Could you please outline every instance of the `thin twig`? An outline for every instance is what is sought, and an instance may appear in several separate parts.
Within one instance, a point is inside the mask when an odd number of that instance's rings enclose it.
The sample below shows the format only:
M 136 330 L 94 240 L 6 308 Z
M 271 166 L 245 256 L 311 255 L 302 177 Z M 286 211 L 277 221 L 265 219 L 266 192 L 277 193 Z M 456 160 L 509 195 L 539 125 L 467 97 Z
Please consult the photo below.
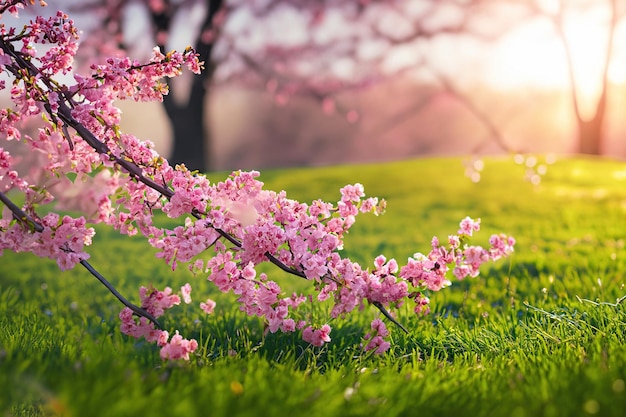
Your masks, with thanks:
M 131 309 L 135 314 L 139 316 L 147 319 L 156 325 L 159 329 L 163 329 L 163 328 L 156 318 L 146 311 L 146 310 L 135 305 L 130 302 L 117 291 L 114 286 L 99 273 L 89 262 L 85 260 L 81 260 L 80 263 L 82 265 L 95 277 L 123 304 L 127 307 Z
M 43 232 L 44 228 L 40 223 L 36 221 L 30 216 L 22 210 L 16 205 L 2 192 L 0 192 L 0 200 L 10 209 L 13 214 L 14 218 L 22 224 L 27 226 L 28 228 L 37 232 Z
M 121 302 L 139 316 L 144 317 L 156 325 L 159 329 L 163 329 L 157 319 L 143 309 L 131 303 L 125 298 L 94 268 L 85 260 L 81 260 L 80 263 L 95 277 Z M 26 213 L 14 203 L 2 192 L 0 192 L 0 200 L 10 209 L 14 216 L 21 224 L 26 226 L 29 229 L 40 233 L 45 230 L 44 226 L 40 223 L 34 220 Z
M 372 302 L 372 306 L 373 305 L 380 310 L 383 315 L 389 320 L 401 329 L 406 333 L 408 334 L 409 333 L 407 329 L 394 318 L 391 315 L 380 302 L 376 301 Z

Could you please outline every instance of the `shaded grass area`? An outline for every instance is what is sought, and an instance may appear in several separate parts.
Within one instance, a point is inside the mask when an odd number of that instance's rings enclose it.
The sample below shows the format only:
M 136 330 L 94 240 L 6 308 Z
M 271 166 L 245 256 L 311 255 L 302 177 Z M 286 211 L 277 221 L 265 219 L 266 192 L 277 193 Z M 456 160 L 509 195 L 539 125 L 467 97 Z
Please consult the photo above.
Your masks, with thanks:
M 393 348 L 381 358 L 362 353 L 359 343 L 367 325 L 377 313 L 373 308 L 331 323 L 333 343 L 321 349 L 311 348 L 296 335 L 263 335 L 263 323 L 239 313 L 232 297 L 219 294 L 200 278 L 194 278 L 182 267 L 173 273 L 141 239 L 128 239 L 99 228 L 89 261 L 134 302 L 139 284 L 176 287 L 191 281 L 196 303 L 210 295 L 219 302 L 215 315 L 204 317 L 196 307 L 182 306 L 164 319 L 165 326 L 196 338 L 202 346 L 189 364 L 162 363 L 155 347 L 123 336 L 118 330 L 120 305 L 98 282 L 81 269 L 61 273 L 54 262 L 6 252 L 0 259 L 0 393 L 0 411 L 7 415 L 128 416 L 158 414 L 213 416 L 305 415 L 309 416 L 404 415 L 549 416 L 622 415 L 626 405 L 625 309 L 614 301 L 624 295 L 626 188 L 626 164 L 612 160 L 573 158 L 554 163 L 538 188 L 523 180 L 524 169 L 507 159 L 487 159 L 482 182 L 475 185 L 464 177 L 460 158 L 416 160 L 390 164 L 268 171 L 260 177 L 270 189 L 286 189 L 290 197 L 305 201 L 320 198 L 332 201 L 338 199 L 340 186 L 361 181 L 368 193 L 388 200 L 387 213 L 382 217 L 366 216 L 359 219 L 347 238 L 345 255 L 369 266 L 380 252 L 401 262 L 417 251 L 428 251 L 431 237 L 454 233 L 463 216 L 481 217 L 483 229 L 475 242 L 485 244 L 491 232 L 514 234 L 518 242 L 514 258 L 485 267 L 478 278 L 460 282 L 432 297 L 432 315 L 417 318 L 407 310 L 398 319 L 412 331 L 407 335 L 393 328 Z M 265 268 L 288 291 L 306 291 L 309 283 Z M 325 305 L 310 313 L 324 323 Z

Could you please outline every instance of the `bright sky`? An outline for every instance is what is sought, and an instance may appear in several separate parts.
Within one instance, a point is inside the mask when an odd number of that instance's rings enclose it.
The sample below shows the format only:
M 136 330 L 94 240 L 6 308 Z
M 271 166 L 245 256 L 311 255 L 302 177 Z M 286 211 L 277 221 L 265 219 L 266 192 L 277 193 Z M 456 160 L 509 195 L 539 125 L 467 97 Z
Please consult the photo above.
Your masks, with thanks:
M 511 89 L 528 86 L 550 89 L 569 89 L 570 85 L 565 51 L 562 43 L 557 36 L 553 24 L 546 18 L 537 18 L 511 32 L 499 42 L 485 70 L 485 77 L 493 86 L 503 89 Z M 567 16 L 566 25 L 566 34 L 571 48 L 575 78 L 582 104 L 592 105 L 599 92 L 603 67 L 606 57 L 606 48 L 608 37 L 608 11 L 600 6 L 581 13 L 572 13 Z M 608 73 L 609 83 L 622 84 L 626 81 L 626 26 L 623 22 L 618 25 L 615 33 L 613 51 Z
M 532 84 L 544 87 L 568 87 L 566 60 L 563 45 L 555 35 L 551 24 L 545 19 L 536 19 L 511 33 L 500 42 L 496 50 L 489 77 L 494 84 L 506 88 L 521 84 Z M 605 47 L 607 40 L 607 28 L 590 19 L 580 18 L 571 21 L 568 36 L 572 49 L 575 69 L 580 79 L 582 88 L 587 91 L 595 89 L 594 81 L 599 77 L 605 58 Z M 610 80 L 615 83 L 623 83 L 626 79 L 625 63 L 623 59 L 613 59 L 609 74 Z M 626 35 L 623 24 L 617 33 L 615 50 L 618 50 Z

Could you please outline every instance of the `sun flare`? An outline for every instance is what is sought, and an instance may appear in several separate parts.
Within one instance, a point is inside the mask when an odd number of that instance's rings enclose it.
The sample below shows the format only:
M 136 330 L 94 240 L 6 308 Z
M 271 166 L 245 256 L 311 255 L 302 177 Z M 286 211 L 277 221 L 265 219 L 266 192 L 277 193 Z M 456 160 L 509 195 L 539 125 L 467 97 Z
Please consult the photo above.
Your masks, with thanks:
M 535 87 L 545 89 L 569 89 L 571 85 L 566 53 L 563 42 L 559 37 L 553 23 L 546 18 L 537 18 L 512 31 L 498 43 L 488 77 L 489 82 L 497 88 L 504 89 L 516 89 L 528 87 Z M 602 72 L 606 58 L 609 30 L 606 18 L 599 13 L 579 14 L 568 14 L 564 28 L 565 35 L 572 59 L 574 80 L 581 104 L 583 112 L 590 110 L 599 95 L 602 81 Z M 609 71 L 609 83 L 623 83 L 623 63 L 616 58 L 617 54 L 613 54 Z M 616 31 L 615 45 L 619 42 L 620 31 Z

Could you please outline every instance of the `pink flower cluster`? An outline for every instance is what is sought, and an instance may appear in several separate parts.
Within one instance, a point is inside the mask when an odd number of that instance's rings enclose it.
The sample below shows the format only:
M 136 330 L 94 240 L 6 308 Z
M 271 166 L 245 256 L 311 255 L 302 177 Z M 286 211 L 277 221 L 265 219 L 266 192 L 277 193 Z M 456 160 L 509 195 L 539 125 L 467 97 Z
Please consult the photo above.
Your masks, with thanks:
M 197 349 L 198 345 L 197 341 L 193 339 L 189 340 L 183 338 L 177 330 L 170 339 L 168 331 L 156 329 L 153 322 L 149 322 L 145 317 L 135 318 L 130 308 L 126 307 L 120 312 L 119 317 L 122 322 L 121 329 L 123 333 L 136 338 L 144 338 L 149 342 L 155 342 L 160 348 L 160 355 L 162 359 L 168 359 L 172 360 L 179 359 L 189 360 L 189 355 Z M 162 316 L 166 310 L 176 305 L 180 304 L 181 300 L 177 294 L 172 294 L 172 289 L 167 286 L 163 292 L 153 288 L 140 287 L 141 307 L 155 318 Z M 190 294 L 191 288 L 188 283 L 180 289 L 185 302 L 191 302 Z
M 303 331 L 303 340 L 309 343 L 314 346 L 319 347 L 331 341 L 331 339 L 329 335 L 332 329 L 327 323 L 318 329 L 315 329 L 311 326 L 306 327 Z
M 428 312 L 429 294 L 449 286 L 448 271 L 460 279 L 478 275 L 480 264 L 507 256 L 513 251 L 515 240 L 504 235 L 492 235 L 489 248 L 468 245 L 469 237 L 480 228 L 480 220 L 463 219 L 457 234 L 448 237 L 447 246 L 434 237 L 430 253 L 413 255 L 403 267 L 395 260 L 378 255 L 371 270 L 343 256 L 344 238 L 361 213 L 383 214 L 386 202 L 367 196 L 361 183 L 342 187 L 336 204 L 315 199 L 310 205 L 289 199 L 285 192 L 265 190 L 257 172 L 234 172 L 222 182 L 211 184 L 205 176 L 190 172 L 184 165 L 173 167 L 156 152 L 151 143 L 119 131 L 120 111 L 113 104 L 117 99 L 160 100 L 167 91 L 163 78 L 179 75 L 184 67 L 196 73 L 202 68 L 193 49 L 165 54 L 156 49 L 150 62 L 143 64 L 124 58 L 112 58 L 92 67 L 90 76 L 75 75 L 75 84 L 66 87 L 53 78 L 70 70 L 79 38 L 71 20 L 63 12 L 50 19 L 35 19 L 19 33 L 0 24 L 0 71 L 15 78 L 11 91 L 14 110 L 1 110 L 0 135 L 8 140 L 20 140 L 41 158 L 38 172 L 19 174 L 10 153 L 0 147 L 0 193 L 13 189 L 26 195 L 20 210 L 31 218 L 15 219 L 16 211 L 5 211 L 0 222 L 0 250 L 27 251 L 55 259 L 64 270 L 89 257 L 82 248 L 90 244 L 95 231 L 86 224 L 103 222 L 124 234 L 142 236 L 173 269 L 185 262 L 194 275 L 206 278 L 222 292 L 235 294 L 244 313 L 264 318 L 268 333 L 302 331 L 302 338 L 315 347 L 330 342 L 330 325 L 313 326 L 311 315 L 298 311 L 302 305 L 331 301 L 331 318 L 338 318 L 372 304 L 388 317 L 407 300 L 414 303 L 416 313 Z M 136 318 L 127 307 L 120 314 L 122 332 L 158 344 L 163 359 L 187 359 L 197 348 L 197 342 L 158 329 L 145 317 Z M 286 294 L 278 284 L 256 270 L 261 263 L 271 263 L 284 272 L 313 283 L 316 295 Z M 168 288 L 163 291 L 141 287 L 141 308 L 156 318 L 182 300 Z M 373 321 L 365 349 L 380 353 L 389 349 L 388 330 L 379 318 Z M 41 203 L 54 201 L 67 209 L 78 208 L 88 216 L 75 219 L 50 213 L 39 219 L 34 209 Z M 36 138 L 20 134 L 17 123 L 44 112 L 45 118 Z M 154 216 L 160 212 L 183 223 L 172 229 L 155 225 Z M 191 304 L 191 286 L 187 284 L 180 289 L 183 302 Z M 206 314 L 214 312 L 215 302 L 209 299 L 199 305 Z M 36 45 L 52 42 L 53 46 L 45 55 L 37 54 Z M 0 10 L 11 10 L 0 3 Z
M 381 319 L 376 319 L 372 321 L 371 326 L 372 332 L 365 335 L 364 339 L 368 342 L 364 349 L 366 351 L 373 351 L 377 354 L 381 354 L 387 351 L 390 347 L 390 343 L 383 338 L 387 337 L 390 334 L 384 323 Z
M 77 77 L 78 84 L 76 89 L 87 95 L 88 100 L 99 99 L 101 90 L 106 90 L 118 99 L 124 99 L 131 98 L 137 101 L 162 101 L 162 96 L 168 93 L 168 87 L 162 80 L 166 78 L 171 78 L 182 74 L 182 68 L 186 67 L 194 73 L 200 73 L 202 65 L 197 59 L 197 55 L 192 49 L 188 49 L 181 53 L 173 51 L 166 54 L 161 53 L 158 47 L 154 47 L 153 55 L 149 63 L 142 64 L 127 57 L 118 58 L 114 57 L 108 58 L 104 64 L 91 66 L 92 74 L 90 78 Z
M 480 229 L 480 219 L 474 220 L 467 217 L 461 221 L 457 235 L 448 236 L 448 246 L 442 246 L 436 236 L 432 240 L 432 249 L 428 255 L 418 253 L 409 259 L 406 265 L 401 268 L 399 276 L 406 280 L 419 291 L 412 294 L 416 304 L 415 311 L 425 313 L 429 311 L 427 307 L 428 301 L 423 295 L 423 290 L 438 291 L 452 284 L 446 277 L 452 264 L 454 277 L 461 280 L 469 276 L 476 277 L 479 273 L 479 268 L 484 262 L 495 261 L 510 254 L 514 251 L 515 240 L 505 235 L 493 235 L 490 239 L 491 248 L 487 249 L 477 246 L 470 246 L 465 243 L 472 234 Z
M 11 213 L 5 210 L 0 221 L 0 256 L 5 249 L 15 252 L 30 252 L 37 256 L 54 259 L 61 270 L 71 269 L 82 260 L 88 259 L 89 255 L 84 250 L 84 246 L 89 246 L 95 233 L 94 228 L 86 227 L 85 217 L 73 218 L 67 215 L 61 217 L 55 213 L 50 213 L 39 220 L 39 224 L 44 225 L 44 230 L 38 233 L 29 227 L 24 227 L 24 223 L 19 222 L 14 219 Z

